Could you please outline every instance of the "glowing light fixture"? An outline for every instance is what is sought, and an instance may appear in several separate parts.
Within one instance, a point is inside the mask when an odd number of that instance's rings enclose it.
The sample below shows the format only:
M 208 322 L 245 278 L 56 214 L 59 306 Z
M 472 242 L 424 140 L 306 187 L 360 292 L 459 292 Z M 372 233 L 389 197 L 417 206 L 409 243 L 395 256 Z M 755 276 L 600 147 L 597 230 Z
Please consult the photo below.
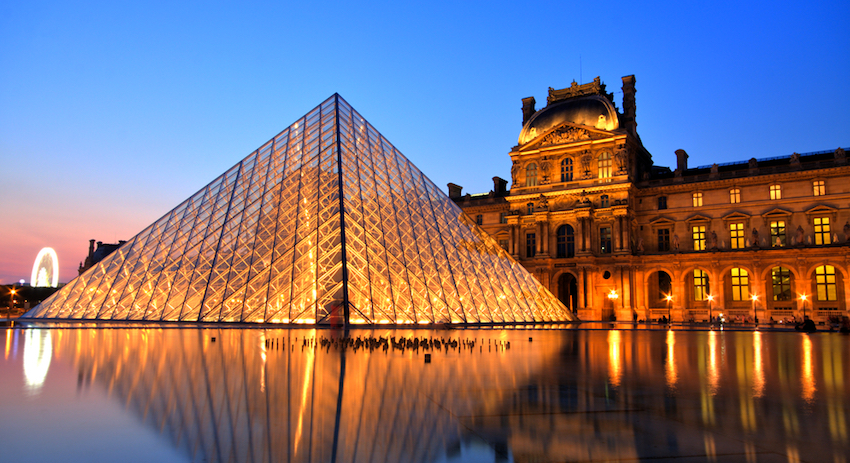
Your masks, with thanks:
M 41 249 L 36 258 L 33 268 L 31 278 L 31 285 L 35 287 L 58 287 L 58 272 L 59 274 L 58 258 L 56 253 L 51 247 L 46 247 Z

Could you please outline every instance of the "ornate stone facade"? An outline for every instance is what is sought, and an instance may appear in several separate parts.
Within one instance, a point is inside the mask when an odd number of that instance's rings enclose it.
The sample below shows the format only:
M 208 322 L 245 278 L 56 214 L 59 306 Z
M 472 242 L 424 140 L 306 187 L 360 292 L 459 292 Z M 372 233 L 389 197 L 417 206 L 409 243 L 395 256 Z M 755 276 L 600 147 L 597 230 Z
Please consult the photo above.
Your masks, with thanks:
M 720 316 L 735 320 L 802 319 L 807 316 L 819 322 L 848 314 L 850 291 L 850 167 L 846 163 L 845 149 L 750 160 L 727 164 L 688 168 L 686 151 L 676 150 L 677 170 L 655 165 L 636 132 L 634 76 L 623 77 L 624 108 L 620 113 L 601 80 L 560 90 L 550 89 L 547 106 L 535 111 L 533 98 L 523 99 L 523 130 L 510 154 L 513 164 L 511 190 L 481 195 L 453 195 L 459 205 L 583 320 L 640 319 L 706 320 Z

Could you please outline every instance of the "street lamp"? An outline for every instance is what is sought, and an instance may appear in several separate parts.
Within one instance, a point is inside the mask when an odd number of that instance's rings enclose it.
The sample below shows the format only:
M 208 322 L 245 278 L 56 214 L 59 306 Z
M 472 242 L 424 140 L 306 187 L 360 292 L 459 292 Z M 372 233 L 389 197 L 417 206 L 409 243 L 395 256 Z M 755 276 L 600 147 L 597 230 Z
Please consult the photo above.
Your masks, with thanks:
M 709 313 L 709 319 L 710 323 L 713 323 L 712 310 L 712 302 L 714 298 L 714 296 L 709 294 L 708 296 L 707 294 Z
M 806 306 L 807 296 L 806 294 L 802 294 L 800 297 L 803 303 L 803 321 L 805 321 L 806 317 Z
M 672 322 L 671 321 L 671 304 L 672 298 L 673 298 L 671 294 L 667 294 L 665 298 L 667 303 L 668 315 L 668 323 Z
M 756 324 L 758 323 L 758 319 L 756 311 L 756 304 L 758 300 L 758 295 L 754 294 L 752 296 L 751 294 L 753 316 L 755 317 Z
M 612 309 L 615 309 L 615 305 L 614 301 L 619 298 L 619 296 L 616 290 L 617 289 L 613 289 L 608 293 L 607 297 L 612 303 Z

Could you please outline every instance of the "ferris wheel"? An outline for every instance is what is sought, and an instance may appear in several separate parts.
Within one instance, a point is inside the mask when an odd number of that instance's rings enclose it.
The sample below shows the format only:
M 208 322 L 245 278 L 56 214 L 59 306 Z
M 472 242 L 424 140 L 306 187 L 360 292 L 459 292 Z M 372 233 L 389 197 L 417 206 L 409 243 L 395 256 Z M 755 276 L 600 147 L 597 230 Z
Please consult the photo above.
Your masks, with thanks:
M 32 272 L 31 281 L 31 286 L 36 287 L 58 287 L 58 275 L 59 271 L 58 258 L 56 253 L 51 247 L 44 247 L 38 254 L 35 260 Z

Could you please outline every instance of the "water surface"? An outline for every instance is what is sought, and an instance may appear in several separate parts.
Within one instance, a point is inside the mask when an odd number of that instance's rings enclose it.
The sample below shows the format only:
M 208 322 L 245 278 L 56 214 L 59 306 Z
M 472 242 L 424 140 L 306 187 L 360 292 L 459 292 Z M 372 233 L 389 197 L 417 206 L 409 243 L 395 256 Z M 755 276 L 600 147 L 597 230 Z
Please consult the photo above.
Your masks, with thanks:
M 628 330 L 365 330 L 339 331 L 298 329 L 114 328 L 67 326 L 0 330 L 4 355 L 0 365 L 0 445 L 4 461 L 418 461 L 584 461 L 666 459 L 696 461 L 846 461 L 850 450 L 848 396 L 850 337 L 827 333 Z

